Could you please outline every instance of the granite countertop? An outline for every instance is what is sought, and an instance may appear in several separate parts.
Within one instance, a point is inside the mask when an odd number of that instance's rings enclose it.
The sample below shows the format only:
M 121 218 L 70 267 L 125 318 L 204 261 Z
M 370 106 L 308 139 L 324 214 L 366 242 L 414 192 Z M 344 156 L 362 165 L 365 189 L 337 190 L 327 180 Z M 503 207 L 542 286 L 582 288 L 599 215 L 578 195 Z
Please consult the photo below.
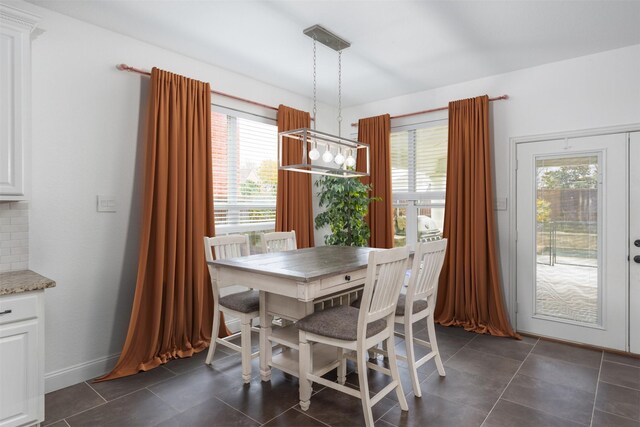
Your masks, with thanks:
M 40 275 L 30 270 L 18 270 L 20 271 L 15 271 L 0 273 L 0 296 L 10 294 L 39 290 L 56 286 L 55 281 Z

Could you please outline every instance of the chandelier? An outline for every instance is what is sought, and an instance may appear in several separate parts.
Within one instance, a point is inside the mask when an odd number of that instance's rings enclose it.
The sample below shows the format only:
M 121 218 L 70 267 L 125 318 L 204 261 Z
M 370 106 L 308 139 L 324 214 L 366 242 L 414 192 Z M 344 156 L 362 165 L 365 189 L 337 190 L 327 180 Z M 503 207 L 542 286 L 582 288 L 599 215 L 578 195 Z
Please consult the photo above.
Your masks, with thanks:
M 355 140 L 341 137 L 342 107 L 341 100 L 342 50 L 350 46 L 349 43 L 319 25 L 315 25 L 304 30 L 303 33 L 313 39 L 313 128 L 302 128 L 279 133 L 278 154 L 278 169 L 284 170 L 346 178 L 369 176 L 370 172 L 370 166 L 369 145 Z M 317 115 L 316 48 L 317 41 L 338 52 L 338 136 L 316 130 Z M 292 163 L 283 164 L 283 149 L 290 144 L 299 144 L 302 154 L 300 159 L 292 159 Z M 366 159 L 365 171 L 356 170 L 356 159 L 361 156 Z

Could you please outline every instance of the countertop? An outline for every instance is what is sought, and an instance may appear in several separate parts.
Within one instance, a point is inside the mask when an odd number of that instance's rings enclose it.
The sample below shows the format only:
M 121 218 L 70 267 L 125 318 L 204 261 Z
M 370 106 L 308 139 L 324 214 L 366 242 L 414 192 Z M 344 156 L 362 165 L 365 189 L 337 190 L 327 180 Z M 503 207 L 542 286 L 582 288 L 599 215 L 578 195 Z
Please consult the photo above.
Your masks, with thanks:
M 39 290 L 56 286 L 55 281 L 40 275 L 30 270 L 18 270 L 20 271 L 15 271 L 0 273 L 0 296 L 10 294 Z

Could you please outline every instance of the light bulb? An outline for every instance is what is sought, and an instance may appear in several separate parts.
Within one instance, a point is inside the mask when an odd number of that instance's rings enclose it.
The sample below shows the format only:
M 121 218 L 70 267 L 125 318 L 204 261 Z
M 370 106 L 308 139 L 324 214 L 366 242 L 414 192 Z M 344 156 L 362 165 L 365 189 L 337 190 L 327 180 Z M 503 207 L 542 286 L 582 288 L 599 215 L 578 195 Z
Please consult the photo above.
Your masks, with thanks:
M 308 155 L 311 160 L 317 160 L 320 156 L 319 150 L 314 145 L 314 148 L 310 151 L 309 151 Z
M 327 144 L 326 151 L 323 153 L 322 158 L 325 163 L 330 163 L 333 159 L 333 154 L 330 152 L 329 147 Z
M 354 157 L 350 155 L 346 158 L 345 164 L 346 162 L 346 166 L 350 168 L 355 166 L 356 165 L 356 161 Z
M 345 162 L 345 158 L 343 154 L 339 151 L 337 155 L 335 156 L 334 161 L 338 166 L 340 166 Z

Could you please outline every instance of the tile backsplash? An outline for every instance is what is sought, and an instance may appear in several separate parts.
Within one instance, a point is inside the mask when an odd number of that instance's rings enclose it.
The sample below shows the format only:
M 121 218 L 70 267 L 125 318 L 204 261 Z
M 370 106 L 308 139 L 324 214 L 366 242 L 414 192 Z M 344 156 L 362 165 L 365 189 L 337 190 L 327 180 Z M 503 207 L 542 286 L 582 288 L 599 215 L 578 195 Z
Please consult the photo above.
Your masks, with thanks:
M 28 202 L 0 202 L 0 272 L 18 270 L 28 269 L 29 249 L 29 240 L 28 231 L 29 227 L 28 218 Z

